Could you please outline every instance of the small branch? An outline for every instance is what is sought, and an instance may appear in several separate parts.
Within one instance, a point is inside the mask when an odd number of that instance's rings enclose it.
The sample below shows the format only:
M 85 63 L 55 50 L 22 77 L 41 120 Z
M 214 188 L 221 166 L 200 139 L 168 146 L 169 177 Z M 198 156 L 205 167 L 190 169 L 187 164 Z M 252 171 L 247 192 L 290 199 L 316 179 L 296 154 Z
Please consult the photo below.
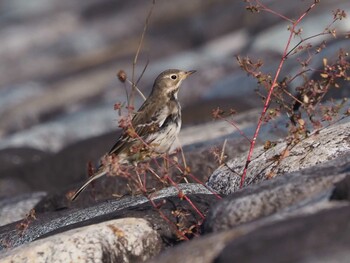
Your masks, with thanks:
M 219 161 L 220 165 L 223 163 L 224 155 L 227 142 L 227 139 L 225 139 L 223 145 L 221 152 L 220 159 Z
M 290 97 L 295 101 L 296 101 L 301 104 L 303 104 L 303 102 L 298 99 L 298 98 L 293 95 L 288 91 L 285 89 L 281 90 Z
M 186 195 L 186 194 L 183 193 L 175 182 L 168 176 L 165 177 L 170 181 L 170 183 L 180 192 L 178 193 L 182 195 L 182 196 L 190 205 L 197 213 L 202 219 L 205 219 L 204 215 L 201 212 L 195 205 Z
M 149 59 L 147 59 L 147 61 L 143 69 L 143 70 L 140 75 L 138 79 L 139 80 L 137 80 L 135 85 L 137 86 L 139 82 L 143 76 L 147 68 L 149 63 Z
M 132 85 L 133 87 L 134 85 L 134 88 L 143 99 L 145 102 L 146 98 L 144 95 L 141 90 L 139 90 L 137 86 L 133 84 L 133 82 L 128 79 L 127 78 L 128 83 Z M 128 103 L 128 105 L 132 105 L 130 104 Z
M 290 51 L 286 54 L 286 58 L 289 57 L 290 54 L 299 46 L 306 41 L 317 37 L 330 34 L 331 33 L 325 32 L 323 32 L 312 36 L 310 36 L 304 39 L 301 39 Z
M 188 168 L 187 164 L 183 150 L 182 145 L 181 147 L 181 143 L 177 135 L 176 138 L 176 139 L 179 145 L 181 156 L 183 161 L 184 169 L 183 174 L 185 174 L 186 170 L 187 166 Z M 185 175 L 184 180 L 187 182 L 185 183 L 189 183 Z
M 237 131 L 250 143 L 252 142 L 248 136 L 232 121 L 226 119 L 225 121 L 232 125 L 233 126 L 234 126 Z
M 140 51 L 143 44 L 144 37 L 148 27 L 149 21 L 153 11 L 155 4 L 155 0 L 153 0 L 152 3 L 152 5 L 147 16 L 144 26 L 140 41 L 138 46 L 137 51 L 134 58 L 132 68 L 132 81 L 131 79 L 132 85 L 132 89 L 130 97 L 130 105 L 133 106 L 134 104 L 134 98 L 135 92 L 137 89 L 135 82 L 135 69 Z
M 256 0 L 256 3 L 261 7 L 263 11 L 271 13 L 291 23 L 295 22 L 291 19 L 271 9 L 267 7 L 263 4 L 262 4 L 260 0 Z
M 288 50 L 292 40 L 295 34 L 295 28 L 311 10 L 315 7 L 318 2 L 315 1 L 312 5 L 310 5 L 308 9 L 293 23 L 291 28 L 289 37 L 283 53 L 282 57 L 271 85 L 267 96 L 265 101 L 264 106 L 253 137 L 248 154 L 243 172 L 241 177 L 240 186 L 242 189 L 244 182 L 247 173 L 248 167 L 251 161 L 252 156 L 256 141 L 262 124 L 269 106 L 272 94 L 274 89 L 277 85 L 277 80 L 280 74 L 282 68 L 286 59 L 287 59 Z
M 175 229 L 176 233 L 180 236 L 185 240 L 188 241 L 189 239 L 180 231 L 178 229 L 177 225 L 170 220 L 160 209 L 156 203 L 149 197 L 148 198 L 149 200 L 152 205 L 159 213 L 162 218 L 170 225 Z

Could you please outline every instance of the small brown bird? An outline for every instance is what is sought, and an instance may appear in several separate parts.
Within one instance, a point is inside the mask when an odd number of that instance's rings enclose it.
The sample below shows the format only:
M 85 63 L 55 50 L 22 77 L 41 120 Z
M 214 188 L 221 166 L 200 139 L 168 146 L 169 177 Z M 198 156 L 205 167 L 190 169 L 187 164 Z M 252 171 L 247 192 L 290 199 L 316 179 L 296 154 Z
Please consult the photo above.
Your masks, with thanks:
M 131 126 L 135 133 L 133 137 L 126 128 L 108 154 L 117 156 L 119 164 L 132 164 L 152 158 L 168 152 L 175 140 L 181 128 L 181 107 L 177 97 L 180 86 L 183 80 L 197 71 L 184 71 L 176 69 L 170 69 L 163 72 L 156 78 L 150 95 L 135 114 L 131 122 Z M 70 199 L 73 200 L 93 181 L 106 174 L 108 169 L 101 165 L 95 174 L 88 179 L 74 194 Z

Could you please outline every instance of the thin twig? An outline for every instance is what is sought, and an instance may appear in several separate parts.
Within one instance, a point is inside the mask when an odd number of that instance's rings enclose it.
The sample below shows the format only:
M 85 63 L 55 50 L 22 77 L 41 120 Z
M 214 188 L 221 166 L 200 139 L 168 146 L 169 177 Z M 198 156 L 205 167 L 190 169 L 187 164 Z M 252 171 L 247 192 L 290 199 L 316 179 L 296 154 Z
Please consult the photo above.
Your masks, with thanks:
M 291 23 L 293 23 L 293 20 L 273 10 L 267 7 L 263 4 L 259 1 L 261 0 L 256 0 L 256 2 L 261 8 L 262 6 L 262 10 L 273 14 Z
M 286 58 L 289 57 L 290 54 L 298 47 L 303 43 L 308 40 L 311 39 L 321 36 L 326 35 L 331 33 L 328 32 L 323 32 L 312 36 L 310 36 L 304 39 L 301 39 L 290 51 L 286 54 Z
M 293 99 L 294 100 L 301 104 L 303 104 L 303 102 L 293 95 L 288 91 L 286 89 L 282 89 L 282 93 L 283 92 Z
M 147 16 L 144 26 L 140 41 L 133 61 L 132 72 L 132 89 L 130 97 L 130 102 L 132 107 L 134 104 L 134 98 L 135 90 L 137 90 L 137 88 L 134 79 L 135 81 L 135 69 L 140 51 L 143 44 L 144 37 L 148 27 L 149 21 L 153 11 L 155 4 L 155 0 L 153 0 L 152 3 L 152 5 Z
M 142 92 L 143 91 L 139 90 L 137 86 L 133 84 L 133 82 L 128 79 L 127 78 L 128 83 L 132 85 L 133 87 L 134 85 L 134 88 L 143 99 L 145 102 L 146 98 Z M 129 102 L 128 105 L 130 105 Z
M 166 176 L 166 179 L 169 180 L 172 185 L 178 190 L 179 194 L 183 195 L 182 196 L 190 205 L 197 213 L 203 220 L 205 218 L 201 211 L 197 208 L 195 204 L 188 198 L 186 194 L 183 193 L 175 182 L 168 176 Z
M 221 152 L 220 158 L 219 161 L 220 166 L 223 162 L 224 155 L 225 151 L 226 143 L 227 143 L 227 139 L 225 139 L 223 145 Z
M 244 182 L 247 173 L 248 167 L 251 161 L 252 156 L 255 145 L 259 132 L 267 111 L 268 107 L 269 107 L 271 98 L 274 88 L 278 86 L 277 84 L 277 80 L 280 74 L 282 68 L 287 58 L 288 50 L 292 40 L 295 34 L 295 29 L 296 27 L 303 19 L 317 4 L 317 2 L 314 2 L 314 3 L 310 5 L 308 9 L 302 14 L 300 16 L 292 25 L 292 27 L 290 31 L 290 34 L 281 59 L 274 78 L 271 85 L 267 96 L 265 102 L 264 106 L 253 137 L 248 154 L 243 172 L 241 177 L 240 186 L 242 189 Z
M 312 69 L 307 69 L 305 70 L 304 70 L 298 73 L 286 82 L 289 83 L 293 82 L 296 78 L 297 78 L 302 75 L 308 72 L 312 71 Z
M 147 61 L 143 69 L 143 70 L 140 75 L 138 79 L 139 80 L 137 80 L 135 85 L 137 86 L 139 82 L 143 76 L 147 68 L 149 63 L 149 59 L 147 59 Z
M 180 150 L 181 155 L 183 162 L 184 167 L 184 171 L 181 173 L 185 174 L 186 172 L 186 168 L 188 167 L 187 164 L 184 153 L 181 143 L 177 135 L 176 134 L 176 139 L 178 143 Z M 183 177 L 186 183 L 189 183 L 188 178 L 187 180 L 186 175 Z
M 168 218 L 160 209 L 151 197 L 147 196 L 147 197 L 154 208 L 158 211 L 160 215 L 169 225 L 173 226 L 173 227 L 178 235 L 182 237 L 183 239 L 188 241 L 190 239 L 184 235 L 180 230 L 179 232 L 177 225 Z
M 176 139 L 177 141 L 179 146 L 183 162 L 185 168 L 187 167 L 187 163 L 185 158 L 182 146 L 180 141 L 178 137 L 178 136 L 177 134 Z
M 242 136 L 250 143 L 251 143 L 251 139 L 243 132 L 233 120 L 228 120 L 228 119 L 221 116 L 218 116 L 219 119 L 223 120 L 233 126 L 240 134 Z

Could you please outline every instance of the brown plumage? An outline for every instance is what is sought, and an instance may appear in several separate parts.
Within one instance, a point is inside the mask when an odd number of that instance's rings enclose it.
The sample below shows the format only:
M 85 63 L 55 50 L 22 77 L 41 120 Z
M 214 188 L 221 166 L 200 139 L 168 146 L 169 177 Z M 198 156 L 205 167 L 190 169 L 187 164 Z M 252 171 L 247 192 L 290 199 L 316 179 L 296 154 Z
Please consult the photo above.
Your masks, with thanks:
M 181 127 L 181 107 L 178 101 L 177 96 L 182 81 L 196 71 L 185 71 L 174 69 L 170 69 L 163 72 L 156 78 L 150 95 L 135 114 L 131 122 L 131 125 L 137 136 L 131 136 L 125 130 L 111 149 L 108 154 L 117 156 L 120 164 L 128 164 L 135 163 L 146 160 L 150 158 L 158 156 L 169 151 L 177 136 Z M 75 193 L 70 199 L 73 200 L 93 181 L 107 173 L 107 168 L 101 165 L 97 172 L 86 181 Z M 135 153 L 134 149 L 138 149 Z

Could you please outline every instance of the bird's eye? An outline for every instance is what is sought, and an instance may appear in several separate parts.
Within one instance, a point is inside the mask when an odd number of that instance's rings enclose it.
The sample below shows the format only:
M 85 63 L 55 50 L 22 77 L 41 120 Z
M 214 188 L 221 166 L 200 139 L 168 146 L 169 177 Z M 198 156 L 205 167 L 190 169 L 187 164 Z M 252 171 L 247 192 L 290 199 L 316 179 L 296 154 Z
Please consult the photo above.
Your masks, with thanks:
M 177 76 L 175 75 L 171 75 L 171 79 L 176 80 L 177 78 Z

